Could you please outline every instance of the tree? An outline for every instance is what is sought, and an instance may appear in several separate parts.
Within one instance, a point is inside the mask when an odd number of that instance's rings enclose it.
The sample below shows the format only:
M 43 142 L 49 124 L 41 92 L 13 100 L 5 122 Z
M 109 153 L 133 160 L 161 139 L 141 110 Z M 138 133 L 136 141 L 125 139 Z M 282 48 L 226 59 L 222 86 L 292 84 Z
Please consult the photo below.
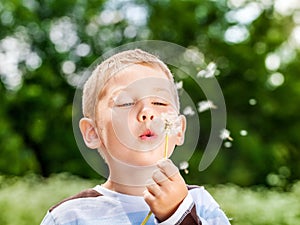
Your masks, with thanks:
M 271 5 L 265 1 L 182 1 L 168 0 L 164 1 L 142 0 L 121 2 L 115 1 L 100 2 L 83 0 L 74 1 L 12 1 L 4 0 L 0 5 L 1 22 L 0 39 L 0 72 L 1 76 L 0 97 L 1 102 L 0 115 L 0 168 L 3 173 L 23 174 L 30 170 L 44 175 L 65 170 L 84 176 L 97 176 L 81 158 L 72 133 L 72 101 L 75 90 L 74 82 L 94 60 L 108 50 L 128 42 L 139 40 L 154 39 L 172 42 L 197 51 L 204 55 L 207 63 L 212 61 L 216 63 L 219 74 L 217 78 L 222 88 L 225 97 L 228 117 L 228 127 L 234 139 L 233 143 L 226 141 L 216 160 L 206 171 L 198 173 L 197 168 L 207 138 L 207 134 L 202 134 L 197 151 L 190 162 L 191 173 L 185 177 L 193 182 L 207 182 L 211 183 L 232 182 L 242 185 L 264 184 L 283 187 L 289 182 L 300 178 L 299 165 L 295 159 L 299 158 L 298 118 L 299 110 L 296 103 L 300 100 L 299 83 L 299 20 L 299 4 L 282 4 L 275 0 Z M 184 80 L 185 90 L 192 89 L 192 84 Z M 209 117 L 207 112 L 200 114 L 201 121 Z M 192 99 L 199 99 L 199 95 L 191 90 Z M 204 129 L 209 131 L 209 123 L 203 122 Z

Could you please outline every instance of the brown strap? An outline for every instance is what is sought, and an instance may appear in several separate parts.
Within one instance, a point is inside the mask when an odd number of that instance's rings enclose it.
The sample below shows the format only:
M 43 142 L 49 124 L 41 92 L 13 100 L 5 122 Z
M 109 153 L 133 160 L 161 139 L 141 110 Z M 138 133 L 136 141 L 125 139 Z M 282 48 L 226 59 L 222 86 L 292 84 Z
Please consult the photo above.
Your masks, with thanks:
M 196 207 L 194 204 L 193 206 L 190 211 L 189 211 L 185 214 L 183 219 L 177 224 L 179 225 L 202 225 L 202 223 L 198 217 L 196 211 Z
M 49 211 L 51 212 L 52 211 L 57 207 L 63 203 L 70 200 L 81 198 L 96 197 L 103 196 L 103 195 L 96 191 L 92 189 L 87 189 L 75 195 L 70 197 L 63 200 L 57 204 L 51 207 Z M 194 204 L 193 206 L 190 211 L 189 211 L 185 214 L 183 219 L 181 220 L 179 224 L 182 225 L 202 225 L 202 224 L 196 213 L 196 208 Z M 201 186 L 193 185 L 187 185 L 188 190 L 195 189 L 193 188 L 198 188 Z
M 81 198 L 96 197 L 101 196 L 103 195 L 98 192 L 92 189 L 88 189 L 83 191 L 82 191 L 79 193 L 73 196 L 67 198 L 63 200 L 57 204 L 53 206 L 49 209 L 50 212 L 54 210 L 57 207 L 63 203 L 70 200 Z
M 198 217 L 197 215 L 196 208 L 195 204 L 193 204 L 191 209 L 184 214 L 182 218 L 179 222 L 178 225 L 202 225 L 202 223 Z M 200 186 L 196 185 L 187 185 L 188 190 L 197 189 L 195 188 L 200 188 Z
M 201 186 L 195 185 L 187 185 L 188 190 L 191 190 L 197 188 L 201 188 Z

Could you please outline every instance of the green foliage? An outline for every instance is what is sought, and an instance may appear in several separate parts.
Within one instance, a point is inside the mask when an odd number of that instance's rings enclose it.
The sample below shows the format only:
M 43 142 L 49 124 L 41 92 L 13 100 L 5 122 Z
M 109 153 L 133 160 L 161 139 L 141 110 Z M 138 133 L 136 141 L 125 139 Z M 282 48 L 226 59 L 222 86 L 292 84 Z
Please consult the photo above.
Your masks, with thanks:
M 1 209 L 0 218 L 0 224 L 5 225 L 11 225 L 16 224 L 20 225 L 33 224 L 39 224 L 49 208 L 65 198 L 75 194 L 84 189 L 95 186 L 96 181 L 86 180 L 64 173 L 62 174 L 50 176 L 47 180 L 33 174 L 24 176 L 23 178 L 17 177 L 10 177 L 0 176 L 0 211 Z
M 46 179 L 33 175 L 28 175 L 22 178 L 0 176 L 0 223 L 3 225 L 24 225 L 39 224 L 47 211 L 50 207 L 65 198 L 75 194 L 84 189 L 93 187 L 103 181 L 86 180 L 66 174 L 58 174 Z M 241 188 L 235 185 L 225 185 L 211 186 L 207 187 L 208 190 L 218 202 L 226 213 L 228 217 L 232 218 L 231 225 L 292 225 L 299 224 L 300 220 L 300 204 L 298 200 L 300 197 L 300 182 L 293 185 L 290 192 L 280 192 L 263 188 L 249 189 L 251 188 Z
M 197 173 L 197 160 L 192 160 L 191 166 L 192 174 L 186 177 L 192 181 L 202 180 L 212 183 L 217 183 L 229 181 L 242 185 L 248 185 L 262 183 L 266 183 L 272 186 L 280 186 L 283 182 L 269 183 L 267 178 L 269 173 L 276 173 L 280 167 L 288 167 L 290 171 L 288 181 L 299 177 L 299 167 L 296 159 L 300 157 L 299 152 L 300 142 L 295 137 L 295 127 L 299 127 L 298 117 L 299 109 L 296 102 L 300 99 L 300 95 L 294 91 L 299 88 L 299 69 L 293 65 L 299 61 L 299 48 L 292 45 L 287 56 L 282 56 L 283 52 L 290 43 L 290 36 L 295 25 L 292 19 L 294 13 L 283 15 L 278 13 L 275 7 L 263 10 L 261 14 L 253 23 L 243 24 L 237 21 L 225 19 L 229 14 L 242 7 L 230 7 L 231 1 L 174 1 L 162 4 L 159 0 L 151 3 L 151 11 L 149 25 L 152 31 L 152 38 L 178 42 L 184 46 L 191 46 L 196 47 L 206 56 L 207 60 L 215 61 L 219 67 L 220 73 L 218 78 L 224 94 L 228 113 L 228 127 L 232 132 L 234 140 L 229 148 L 223 147 L 223 152 L 219 153 L 218 158 L 209 169 L 202 173 Z M 225 35 L 229 28 L 236 25 L 246 27 L 249 32 L 249 37 L 239 43 L 233 43 L 225 39 Z M 278 69 L 268 69 L 265 63 L 267 56 L 272 53 L 276 53 L 280 58 L 281 63 Z M 283 74 L 285 80 L 283 86 L 272 86 L 269 82 L 270 77 L 275 71 Z M 210 131 L 202 122 L 201 131 Z M 247 130 L 247 136 L 240 135 L 241 130 Z M 201 158 L 201 153 L 196 153 L 194 157 Z M 250 100 L 255 100 L 255 104 L 250 104 Z M 156 26 L 160 22 L 162 26 Z M 200 149 L 206 147 L 200 145 Z
M 260 184 L 287 189 L 290 183 L 300 178 L 300 164 L 295 160 L 300 158 L 299 119 L 300 84 L 299 49 L 299 28 L 299 9 L 290 5 L 286 11 L 277 4 L 268 5 L 267 1 L 204 1 L 192 0 L 186 1 L 166 0 L 160 1 L 148 0 L 114 1 L 81 0 L 73 1 L 35 1 L 1 0 L 0 5 L 0 169 L 2 174 L 24 175 L 29 171 L 47 176 L 52 173 L 65 171 L 85 177 L 97 177 L 96 173 L 85 163 L 77 149 L 72 129 L 72 102 L 77 80 L 94 60 L 108 50 L 126 43 L 138 40 L 153 39 L 173 42 L 197 51 L 204 55 L 207 62 L 213 61 L 217 64 L 219 72 L 218 80 L 225 96 L 228 119 L 228 128 L 231 132 L 234 140 L 229 147 L 224 146 L 213 164 L 204 172 L 199 173 L 197 168 L 210 130 L 209 114 L 200 114 L 201 120 L 208 118 L 208 122 L 201 122 L 201 135 L 198 148 L 190 162 L 190 174 L 185 178 L 191 183 L 225 183 L 230 182 L 245 186 Z M 192 84 L 185 82 L 185 89 L 190 90 L 191 98 L 201 100 L 199 93 L 192 90 Z M 249 7 L 253 9 L 236 15 L 242 9 Z M 132 8 L 139 9 L 139 13 L 127 11 Z M 245 137 L 239 133 L 243 130 L 248 131 Z M 284 81 L 278 85 L 278 77 Z M 276 66 L 276 58 L 280 62 Z M 64 65 L 72 65 L 66 69 Z
M 212 188 L 208 188 L 218 202 L 225 211 L 228 217 L 232 218 L 231 224 L 234 225 L 240 224 L 243 225 L 262 224 L 267 225 L 275 224 L 279 225 L 298 224 L 300 221 L 300 207 L 299 200 L 300 182 L 293 184 L 291 191 L 285 192 L 277 191 L 259 187 L 250 189 L 251 188 L 241 188 L 235 185 L 222 185 Z

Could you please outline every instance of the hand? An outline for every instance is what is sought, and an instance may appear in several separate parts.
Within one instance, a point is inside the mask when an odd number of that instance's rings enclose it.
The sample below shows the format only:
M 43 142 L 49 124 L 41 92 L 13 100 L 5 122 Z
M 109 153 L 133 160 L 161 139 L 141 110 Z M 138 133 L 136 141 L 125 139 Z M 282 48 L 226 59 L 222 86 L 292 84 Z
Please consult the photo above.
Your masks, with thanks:
M 157 165 L 158 169 L 153 172 L 152 178 L 146 186 L 146 189 L 144 193 L 144 198 L 147 204 L 149 205 L 152 212 L 157 218 L 159 221 L 163 221 L 169 218 L 177 209 L 188 193 L 188 191 L 184 180 L 180 174 L 177 167 L 173 163 L 170 159 L 163 160 L 159 161 Z

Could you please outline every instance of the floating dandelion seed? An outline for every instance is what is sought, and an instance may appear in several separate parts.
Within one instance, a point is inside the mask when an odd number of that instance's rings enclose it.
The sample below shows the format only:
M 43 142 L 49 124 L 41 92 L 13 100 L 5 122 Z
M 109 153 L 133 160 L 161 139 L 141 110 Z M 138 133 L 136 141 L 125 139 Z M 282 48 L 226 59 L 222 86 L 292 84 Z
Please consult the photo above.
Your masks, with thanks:
M 223 131 L 222 129 L 220 133 L 220 137 L 223 141 L 224 140 L 228 139 L 229 141 L 233 141 L 233 139 L 234 138 L 230 137 L 230 131 L 226 129 L 223 129 Z
M 253 99 L 249 99 L 249 104 L 253 106 L 257 104 L 257 100 L 252 98 Z
M 210 109 L 216 109 L 217 107 L 212 101 L 208 100 L 206 101 L 202 101 L 198 103 L 198 110 L 200 113 Z
M 183 113 L 184 115 L 188 116 L 192 116 L 196 113 L 195 112 L 191 106 L 188 106 L 184 108 Z
M 182 89 L 183 85 L 183 81 L 178 81 L 180 82 L 176 82 L 175 85 L 176 86 L 177 90 Z
M 181 163 L 180 161 L 179 168 L 179 169 L 184 171 L 186 175 L 187 174 L 190 172 L 188 171 L 189 163 L 187 161 L 182 161 Z
M 247 130 L 241 130 L 240 133 L 241 136 L 247 136 L 248 134 Z
M 210 62 L 204 70 L 200 70 L 197 75 L 197 77 L 208 78 L 214 77 L 217 71 L 217 67 L 215 63 L 214 62 Z
M 224 144 L 225 147 L 228 148 L 232 147 L 232 143 L 228 141 L 227 140 Z

